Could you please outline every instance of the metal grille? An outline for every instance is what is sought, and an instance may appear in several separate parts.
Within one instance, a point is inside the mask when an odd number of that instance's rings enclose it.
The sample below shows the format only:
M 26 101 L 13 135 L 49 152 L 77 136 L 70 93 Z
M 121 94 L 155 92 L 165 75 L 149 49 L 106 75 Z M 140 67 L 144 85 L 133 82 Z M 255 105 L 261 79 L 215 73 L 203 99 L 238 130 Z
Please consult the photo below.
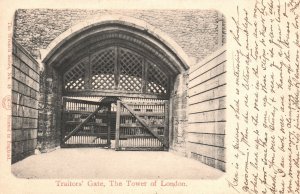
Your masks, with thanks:
M 142 82 L 143 68 L 142 66 L 143 62 L 143 58 L 137 54 L 133 53 L 126 49 L 120 49 L 120 77 L 119 88 L 123 90 L 134 91 L 141 91 L 142 87 Z
M 159 94 L 165 94 L 167 93 L 168 83 L 168 78 L 166 74 L 156 65 L 148 61 L 148 73 L 147 88 L 147 92 Z
M 85 71 L 85 67 L 88 62 L 88 57 L 87 57 L 85 58 L 84 58 L 75 65 L 64 74 L 64 80 L 65 90 L 73 90 L 84 89 L 84 81 Z
M 92 83 L 92 89 L 105 89 L 109 90 L 110 89 L 114 89 L 115 84 L 114 79 L 115 79 L 114 72 L 114 68 L 116 57 L 115 49 L 113 48 L 109 48 L 105 50 L 97 53 L 96 53 L 91 56 L 91 60 L 92 78 L 91 85 Z

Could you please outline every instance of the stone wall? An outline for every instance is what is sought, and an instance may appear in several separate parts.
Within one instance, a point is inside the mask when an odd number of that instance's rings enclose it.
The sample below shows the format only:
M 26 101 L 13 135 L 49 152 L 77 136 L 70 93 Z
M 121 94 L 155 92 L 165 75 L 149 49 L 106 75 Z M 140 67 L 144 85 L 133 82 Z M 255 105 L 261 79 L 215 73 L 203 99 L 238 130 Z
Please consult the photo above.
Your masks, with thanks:
M 20 45 L 15 41 L 13 41 L 13 63 L 12 78 L 13 82 L 12 95 L 12 163 L 16 162 L 34 153 L 36 147 L 37 141 L 37 134 L 38 112 L 38 106 L 39 74 L 39 65 L 37 61 Z
M 189 87 L 189 101 L 188 112 L 189 118 L 187 144 L 187 151 L 189 156 L 209 165 L 224 171 L 226 162 L 225 157 L 225 143 L 224 145 L 225 137 L 226 113 L 226 103 L 225 105 L 226 97 L 226 82 L 225 78 L 226 74 L 226 51 L 224 46 L 222 48 L 208 57 L 200 63 L 190 68 Z
M 171 100 L 170 98 L 171 108 L 171 112 L 170 110 L 171 117 L 170 124 L 171 122 L 170 129 L 171 133 L 169 138 L 170 140 L 170 151 L 176 152 L 177 153 L 183 156 L 187 156 L 186 146 L 187 128 L 188 124 L 187 113 L 188 86 L 188 72 L 184 72 L 186 73 L 180 74 L 175 78 L 174 84 L 174 88 L 171 94 Z
M 188 56 L 193 58 L 195 61 L 199 61 L 209 54 L 215 51 L 219 47 L 218 38 L 218 33 L 222 33 L 222 42 L 225 43 L 225 18 L 219 16 L 217 11 L 211 10 L 83 10 L 77 9 L 73 10 L 37 9 L 20 9 L 16 11 L 15 18 L 15 25 L 14 36 L 19 43 L 32 53 L 31 54 L 38 57 L 38 49 L 45 49 L 49 44 L 54 39 L 72 26 L 89 18 L 112 14 L 116 14 L 131 17 L 142 20 L 152 25 L 165 33 L 181 46 Z M 219 31 L 220 20 L 222 20 L 221 24 L 223 30 Z
M 40 78 L 40 87 L 39 110 L 38 133 L 38 143 L 37 148 L 42 152 L 48 152 L 54 149 L 58 146 L 60 146 L 60 133 L 61 107 L 62 103 L 61 91 L 62 84 L 60 82 L 60 78 L 57 71 L 50 67 L 45 67 L 45 69 L 39 73 L 41 74 Z

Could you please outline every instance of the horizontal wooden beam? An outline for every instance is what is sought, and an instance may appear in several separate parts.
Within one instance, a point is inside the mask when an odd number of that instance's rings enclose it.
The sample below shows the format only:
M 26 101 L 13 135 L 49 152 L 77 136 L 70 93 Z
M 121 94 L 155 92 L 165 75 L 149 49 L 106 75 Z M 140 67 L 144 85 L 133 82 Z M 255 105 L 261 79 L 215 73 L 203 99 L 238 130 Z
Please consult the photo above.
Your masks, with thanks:
M 63 94 L 65 96 L 72 96 L 76 97 L 91 96 L 108 97 L 106 96 L 113 97 L 124 97 L 141 98 L 160 99 L 165 100 L 163 99 L 168 99 L 168 95 L 152 94 L 146 94 L 133 92 L 129 91 L 113 90 L 78 90 L 74 91 L 64 91 Z
M 159 113 L 155 112 L 137 112 L 136 111 L 137 115 L 142 116 L 151 116 L 164 117 L 165 115 L 164 113 L 158 112 Z M 123 112 L 122 111 L 121 116 L 131 116 L 132 114 L 128 112 L 129 113 Z
M 80 103 L 92 105 L 99 105 L 99 102 L 103 99 L 101 99 L 98 101 L 93 101 L 87 100 L 77 99 L 65 97 L 63 97 L 66 102 L 71 102 Z
M 167 148 L 163 147 L 119 147 L 119 148 L 115 150 L 117 151 L 167 151 Z
M 81 111 L 69 110 L 65 110 L 64 113 L 67 114 L 90 114 L 94 112 L 92 111 L 87 111 L 83 110 Z M 103 117 L 108 117 L 107 113 L 104 112 L 103 114 L 103 112 L 101 113 L 100 114 L 99 112 L 95 114 Z M 115 115 L 111 115 L 109 116 L 113 116 Z
M 141 139 L 149 139 L 149 137 L 153 137 L 152 138 L 154 137 L 150 134 L 145 134 L 131 135 L 120 134 L 120 140 L 121 138 L 126 139 L 138 139 L 136 138 Z M 163 137 L 163 136 L 164 135 L 160 136 Z
M 165 105 L 166 100 L 155 101 L 151 102 L 151 101 L 149 102 L 145 101 L 147 102 L 143 101 L 131 101 L 121 100 L 124 102 L 128 105 L 145 105 L 149 106 L 156 105 L 154 106 L 159 105 Z
M 107 143 L 105 144 L 62 144 L 61 147 L 64 148 L 75 148 L 90 147 L 109 147 L 109 144 Z
M 109 126 L 105 123 L 99 123 L 93 122 L 89 122 L 88 124 L 87 122 L 85 126 L 91 126 L 95 125 L 100 126 Z M 80 124 L 83 122 L 79 121 L 66 121 L 66 124 Z
M 91 137 L 100 137 L 100 136 L 104 137 L 108 135 L 107 130 L 105 131 L 107 132 L 99 133 L 95 133 L 85 132 L 81 132 L 81 131 L 75 134 L 77 135 L 74 136 L 78 136 Z
M 133 128 L 140 127 L 144 125 L 134 124 L 120 124 L 120 127 Z M 164 127 L 164 124 L 147 124 L 148 127 L 153 128 Z

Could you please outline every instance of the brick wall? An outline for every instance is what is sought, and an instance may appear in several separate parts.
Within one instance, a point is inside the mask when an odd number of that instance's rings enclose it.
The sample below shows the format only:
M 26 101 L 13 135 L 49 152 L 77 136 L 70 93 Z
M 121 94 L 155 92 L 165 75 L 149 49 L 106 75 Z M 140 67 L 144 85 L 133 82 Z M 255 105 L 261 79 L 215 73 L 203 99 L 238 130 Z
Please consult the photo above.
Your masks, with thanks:
M 39 49 L 45 49 L 49 44 L 54 39 L 72 26 L 89 18 L 112 14 L 116 14 L 131 17 L 142 20 L 150 24 L 164 32 L 174 40 L 181 46 L 188 56 L 193 58 L 197 61 L 204 58 L 204 57 L 218 49 L 218 27 L 220 19 L 225 21 L 224 17 L 219 17 L 217 11 L 213 10 L 90 10 L 70 9 L 66 10 L 44 9 L 20 9 L 16 11 L 15 18 L 15 25 L 14 36 L 18 42 L 35 56 L 37 55 Z M 223 34 L 223 43 L 225 43 L 225 22 L 223 22 L 222 32 Z
M 208 165 L 219 169 L 225 171 L 225 146 L 224 142 L 225 138 L 226 110 L 225 102 L 226 98 L 225 88 L 226 84 L 225 75 L 226 77 L 226 51 L 224 46 L 222 48 L 205 59 L 201 62 L 190 69 L 189 86 L 189 102 L 188 100 L 189 108 L 189 118 L 187 144 L 188 155 Z
M 37 130 L 38 108 L 37 97 L 38 99 L 39 81 L 39 66 L 36 60 L 28 54 L 28 52 L 20 45 L 15 41 L 13 41 L 13 67 L 12 76 L 13 80 L 12 97 L 12 163 L 20 160 L 34 153 L 36 147 L 37 141 Z

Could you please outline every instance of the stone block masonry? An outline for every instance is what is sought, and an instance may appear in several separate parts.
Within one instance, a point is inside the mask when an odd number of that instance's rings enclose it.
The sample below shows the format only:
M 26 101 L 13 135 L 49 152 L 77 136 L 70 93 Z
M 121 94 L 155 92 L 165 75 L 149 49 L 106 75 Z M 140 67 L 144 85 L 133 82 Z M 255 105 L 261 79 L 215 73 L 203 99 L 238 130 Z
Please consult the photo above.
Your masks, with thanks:
M 179 44 L 189 57 L 191 57 L 198 61 L 215 51 L 219 46 L 218 41 L 220 36 L 222 36 L 222 42 L 225 43 L 225 18 L 220 16 L 217 11 L 213 10 L 90 10 L 70 9 L 66 10 L 44 9 L 20 9 L 16 11 L 15 18 L 15 29 L 14 36 L 18 42 L 28 50 L 34 56 L 38 57 L 38 49 L 45 49 L 49 44 L 54 39 L 72 26 L 78 23 L 94 17 L 98 17 L 106 15 L 119 15 L 136 18 L 144 21 L 150 24 L 156 28 L 164 32 Z M 222 31 L 218 30 L 219 28 L 220 20 L 222 20 Z M 222 35 L 218 35 L 221 31 Z
M 12 97 L 12 163 L 16 162 L 34 153 L 37 143 L 38 106 L 39 76 L 39 66 L 37 61 L 19 44 L 15 41 L 13 41 L 13 65 L 12 76 L 13 80 Z
M 175 78 L 174 85 L 174 89 L 171 94 L 171 100 L 172 106 L 171 104 L 172 109 L 170 114 L 172 114 L 170 123 L 171 123 L 170 127 L 171 133 L 169 139 L 170 137 L 170 151 L 176 152 L 178 154 L 183 156 L 187 156 L 186 143 L 186 138 L 187 134 L 186 131 L 188 124 L 187 106 L 188 90 L 188 72 L 179 75 Z
M 187 136 L 187 151 L 189 156 L 198 160 L 208 165 L 219 169 L 225 172 L 225 166 L 226 162 L 225 157 L 225 142 L 226 108 L 226 95 L 225 91 L 226 83 L 225 77 L 226 73 L 226 49 L 223 47 L 202 61 L 201 63 L 197 64 L 190 69 L 188 112 L 189 120 Z
M 60 145 L 60 122 L 56 122 L 61 120 L 61 103 L 62 105 L 61 98 L 61 89 L 62 85 L 60 84 L 57 76 L 57 72 L 53 68 L 49 67 L 45 67 L 45 68 L 40 74 L 40 88 L 39 109 L 38 132 L 38 141 L 37 148 L 42 152 L 48 152 L 54 149 Z

